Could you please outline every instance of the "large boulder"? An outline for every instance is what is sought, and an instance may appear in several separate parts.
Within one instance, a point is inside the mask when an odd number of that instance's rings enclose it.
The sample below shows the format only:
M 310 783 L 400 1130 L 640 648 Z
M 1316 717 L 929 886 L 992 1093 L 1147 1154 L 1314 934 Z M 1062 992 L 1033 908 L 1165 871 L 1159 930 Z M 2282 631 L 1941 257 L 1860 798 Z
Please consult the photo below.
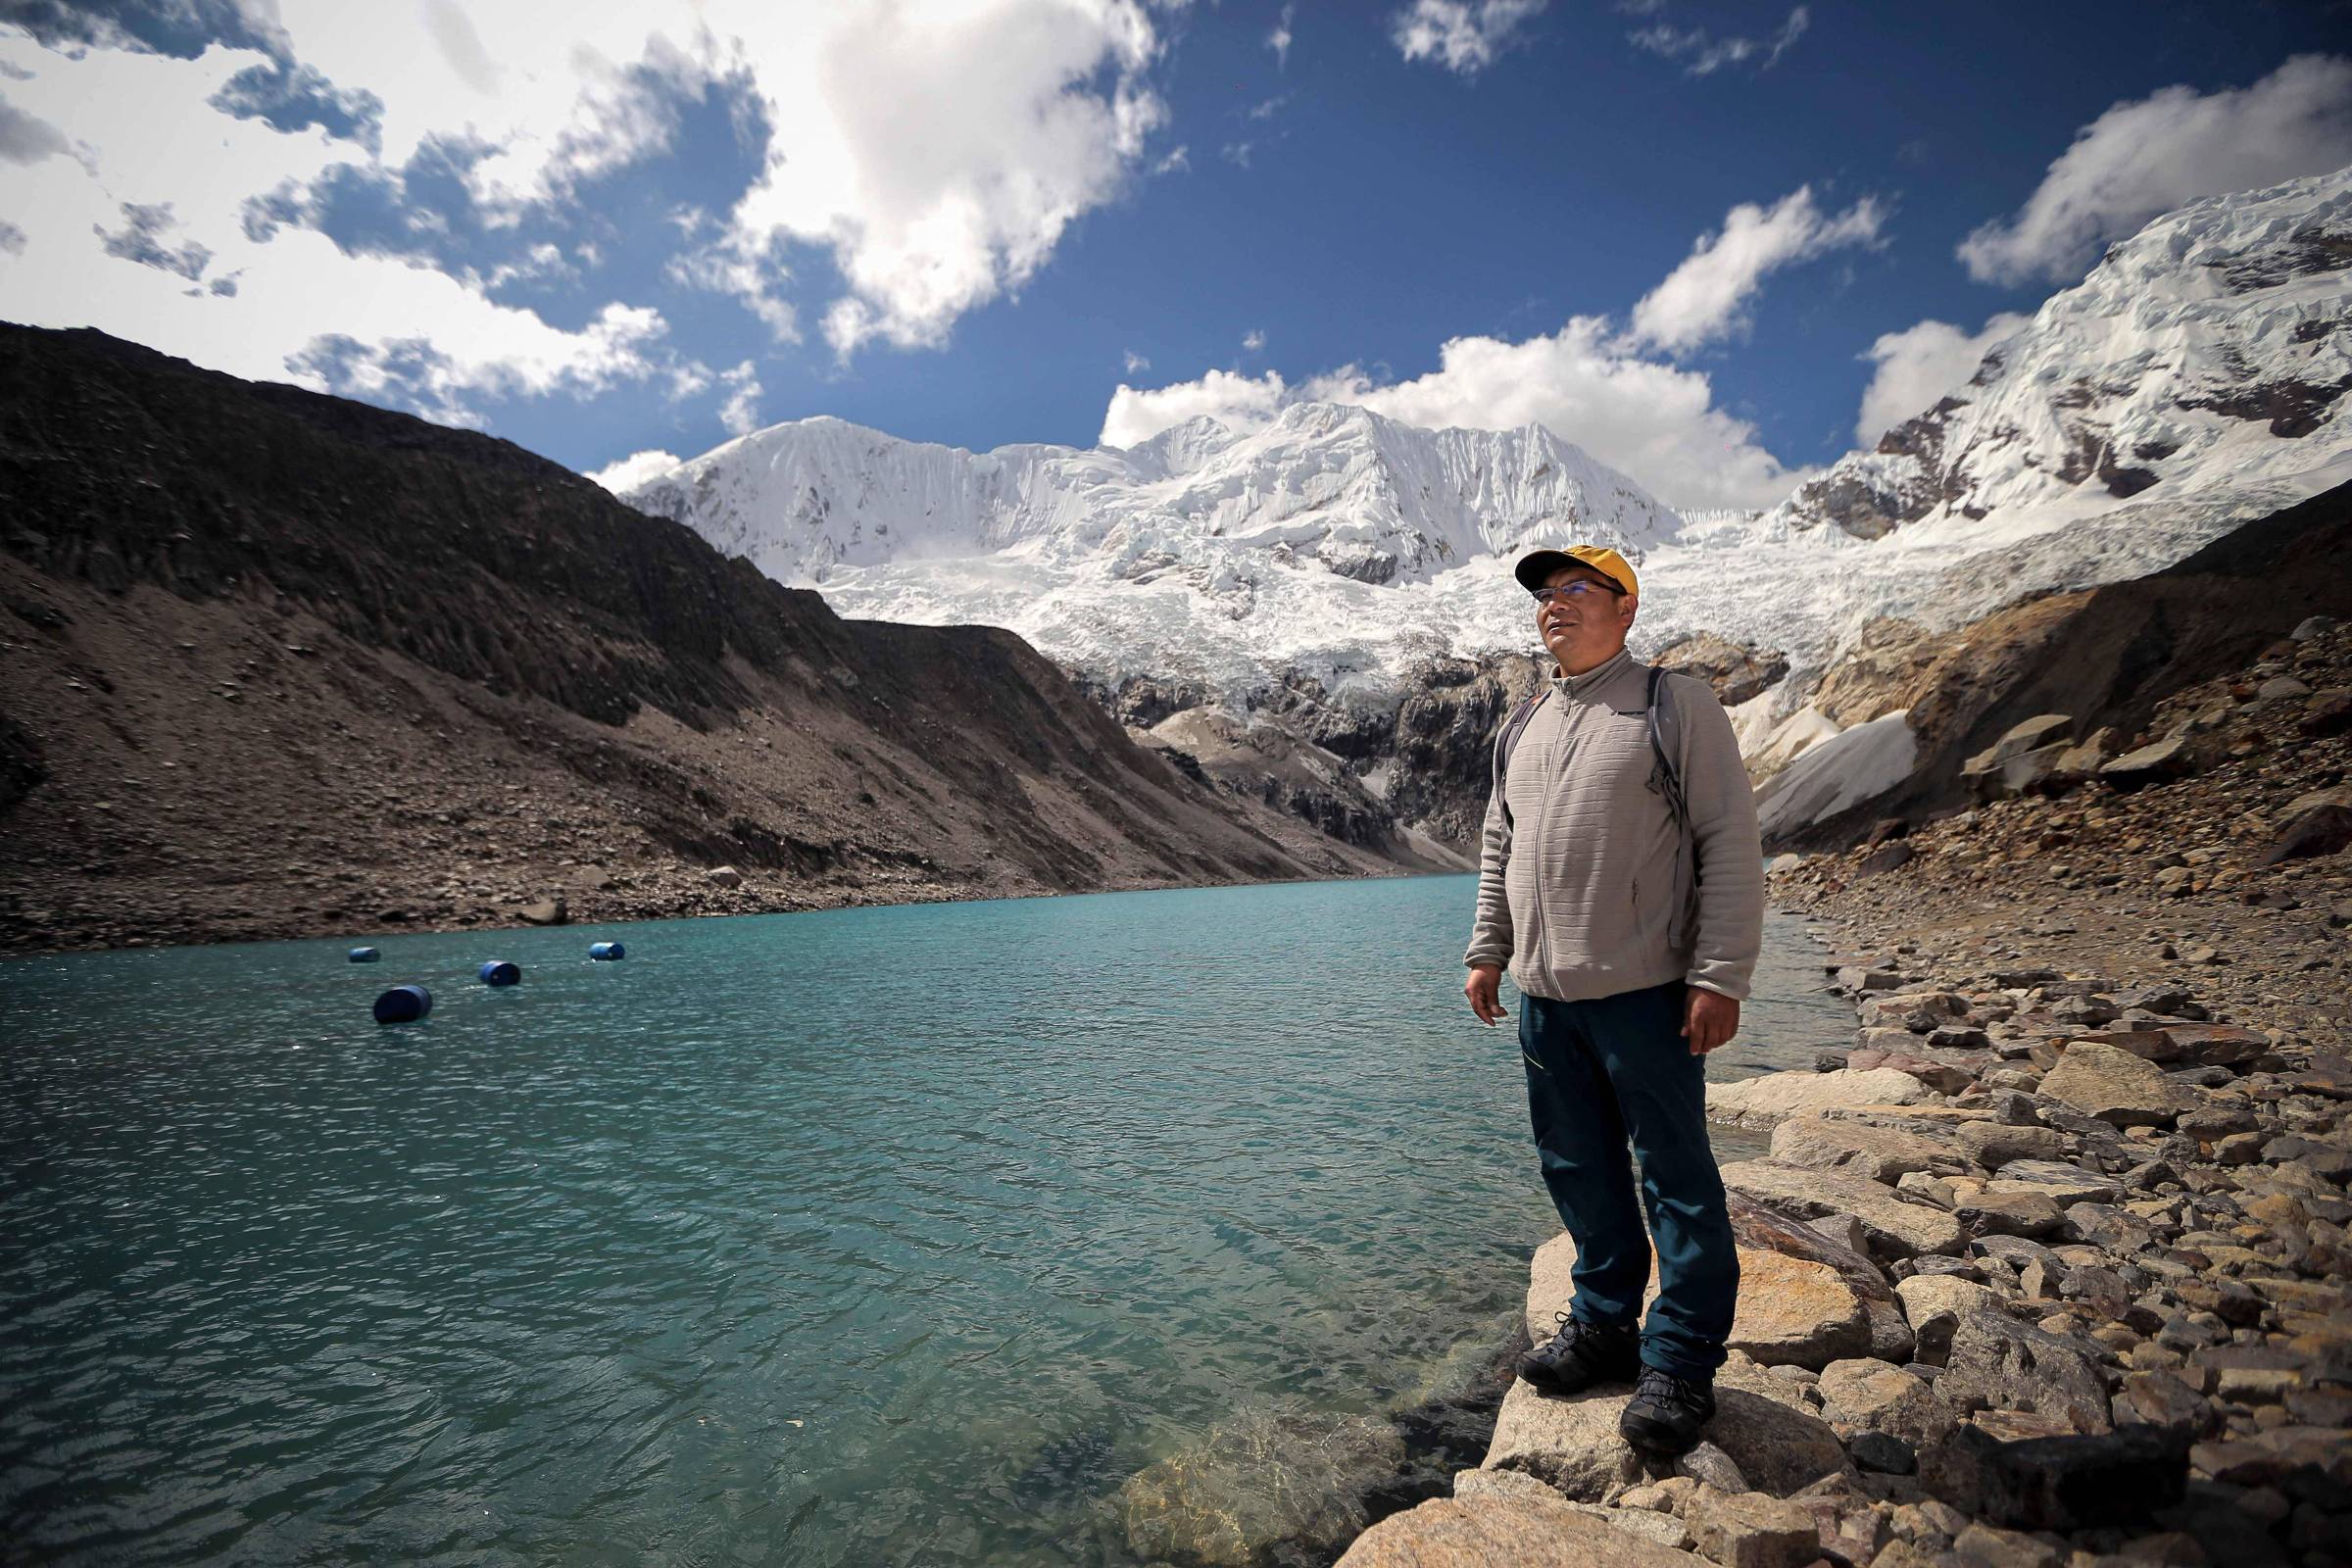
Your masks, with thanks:
M 1956 1138 L 1971 1159 L 1987 1170 L 1996 1171 L 2003 1165 L 2017 1159 L 2056 1159 L 2064 1153 L 2067 1147 L 2067 1135 L 2055 1129 L 2038 1126 L 2015 1126 L 1994 1122 L 1967 1123 L 1956 1129 Z
M 2168 738 L 2129 753 L 2103 765 L 2099 771 L 2102 780 L 2120 789 L 2132 790 L 2150 784 L 2186 775 L 2197 768 L 2198 758 L 2192 739 L 2184 735 Z
M 1963 1425 L 1922 1457 L 1921 1482 L 1933 1495 L 1968 1513 L 2016 1529 L 2070 1531 L 2110 1524 L 2140 1526 L 2184 1497 L 2190 1453 L 2188 1434 L 2181 1429 L 2140 1425 L 2102 1435 L 2060 1436 L 2004 1442 L 1976 1426 Z
M 1722 1124 L 1767 1131 L 1791 1116 L 1808 1111 L 1868 1105 L 1902 1106 L 1928 1100 L 1932 1093 L 1915 1076 L 1885 1068 L 1867 1071 L 1781 1072 L 1706 1086 L 1707 1117 Z
M 1780 1209 L 1809 1219 L 1848 1214 L 1860 1224 L 1874 1257 L 1891 1261 L 1924 1253 L 1956 1253 L 1965 1243 L 1961 1225 L 1952 1215 L 1936 1208 L 1904 1200 L 1887 1188 L 1866 1178 L 1831 1171 L 1806 1170 L 1768 1160 L 1748 1160 L 1723 1167 L 1725 1186 Z
M 2066 714 L 2042 714 L 2013 727 L 1989 748 L 1965 761 L 1960 776 L 1975 798 L 1982 801 L 2014 798 L 2034 790 L 2057 771 L 2061 760 L 2073 750 L 2072 731 L 2076 720 Z
M 1470 1498 L 1437 1497 L 1381 1521 L 1359 1537 L 1339 1560 L 1341 1568 L 1521 1568 L 1530 1563 L 1573 1563 L 1592 1568 L 1690 1568 L 1690 1556 L 1661 1544 L 1644 1542 L 1566 1502 L 1534 1495 L 1482 1495 Z
M 1903 1362 L 1911 1358 L 1916 1341 L 1885 1273 L 1862 1251 L 1838 1243 L 1812 1224 L 1784 1213 L 1741 1193 L 1727 1191 L 1726 1202 L 1739 1246 L 1745 1250 L 1772 1252 L 1831 1267 L 1854 1294 L 1863 1309 L 1868 1337 L 1867 1354 Z
M 1958 1411 L 2014 1410 L 2064 1420 L 2078 1433 L 2103 1433 L 2111 1429 L 2110 1404 L 2104 1378 L 2085 1342 L 2074 1342 L 1985 1311 L 1963 1316 L 1952 1336 L 1944 1371 L 1937 1381 L 1936 1392 Z
M 1534 1475 L 1572 1499 L 1592 1503 L 1606 1503 L 1644 1477 L 1641 1458 L 1619 1434 L 1618 1421 L 1632 1394 L 1629 1387 L 1604 1388 L 1570 1397 L 1548 1397 L 1522 1380 L 1505 1392 L 1484 1467 L 1519 1470 Z
M 1521 1381 L 1506 1393 L 1485 1463 L 1487 1468 L 1523 1470 L 1540 1478 L 1575 1501 L 1608 1502 L 1647 1476 L 1649 1466 L 1619 1435 L 1618 1422 L 1633 1391 L 1626 1387 L 1606 1388 L 1564 1398 L 1547 1396 Z M 1749 1487 L 1785 1497 L 1828 1476 L 1846 1474 L 1849 1467 L 1835 1432 L 1818 1417 L 1789 1405 L 1770 1375 L 1736 1363 L 1721 1369 L 1716 1379 L 1717 1414 L 1704 1433 L 1707 1440 L 1726 1454 Z
M 2159 1066 L 2126 1051 L 2079 1039 L 2069 1044 L 2055 1066 L 2043 1077 L 2038 1092 L 2117 1127 L 2165 1125 L 2199 1104 L 2194 1093 L 2168 1079 Z
M 1896 1283 L 1893 1288 L 1909 1324 L 1916 1336 L 1916 1359 L 1930 1365 L 1942 1365 L 1947 1358 L 1951 1340 L 1961 1320 L 1972 1313 L 2000 1310 L 2001 1297 L 1984 1286 L 1954 1275 L 1917 1274 Z
M 1890 1185 L 1910 1171 L 1957 1172 L 1962 1164 L 1946 1143 L 1909 1130 L 1812 1110 L 1790 1116 L 1774 1128 L 1769 1155 L 1780 1163 L 1819 1170 L 1838 1170 Z
M 1901 1368 L 1873 1359 L 1858 1358 L 1836 1361 L 1823 1368 L 1818 1390 L 1824 1400 L 1822 1414 L 1842 1434 L 1872 1430 L 1899 1438 L 1918 1449 L 1939 1440 L 1952 1425 L 1951 1412 L 1921 1378 Z
M 1868 1354 L 1872 1342 L 1869 1316 L 1856 1294 L 1832 1267 L 1773 1252 L 1742 1249 L 1740 1252 L 1741 1275 L 1737 1313 L 1727 1345 L 1767 1365 L 1791 1364 L 1818 1369 L 1839 1358 Z
M 1838 1357 L 1869 1353 L 1873 1344 L 1870 1313 L 1854 1288 L 1829 1263 L 1789 1256 L 1771 1250 L 1740 1245 L 1738 1250 L 1741 1278 L 1735 1320 L 1727 1344 L 1768 1364 L 1796 1364 L 1817 1368 Z M 1572 1272 L 1577 1253 L 1573 1237 L 1563 1232 L 1539 1248 L 1531 1268 L 1525 1314 L 1530 1338 L 1539 1342 L 1552 1334 L 1575 1293 Z M 1655 1298 L 1657 1283 L 1654 1255 L 1643 1309 Z
M 1683 1515 L 1696 1552 L 1721 1568 L 1800 1568 L 1821 1556 L 1819 1527 L 1812 1513 L 1794 1503 L 1760 1493 L 1729 1493 L 1703 1488 L 1692 1494 Z

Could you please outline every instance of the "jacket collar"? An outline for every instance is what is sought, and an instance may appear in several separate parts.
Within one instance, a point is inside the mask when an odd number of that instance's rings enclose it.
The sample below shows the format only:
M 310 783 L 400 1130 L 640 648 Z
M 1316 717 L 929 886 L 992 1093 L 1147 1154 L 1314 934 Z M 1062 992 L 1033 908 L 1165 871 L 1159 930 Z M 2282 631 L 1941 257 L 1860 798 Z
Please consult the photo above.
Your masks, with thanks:
M 1550 683 L 1564 698 L 1579 699 L 1587 697 L 1595 689 L 1630 669 L 1634 662 L 1630 649 L 1621 649 L 1616 656 L 1583 674 L 1571 676 L 1562 673 L 1556 662 Z

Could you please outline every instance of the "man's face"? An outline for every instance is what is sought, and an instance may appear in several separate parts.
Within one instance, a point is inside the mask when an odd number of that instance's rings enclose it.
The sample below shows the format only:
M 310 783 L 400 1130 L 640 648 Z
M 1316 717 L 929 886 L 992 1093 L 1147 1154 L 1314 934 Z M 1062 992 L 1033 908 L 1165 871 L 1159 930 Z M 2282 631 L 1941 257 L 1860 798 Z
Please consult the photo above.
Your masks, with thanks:
M 1560 567 L 1545 578 L 1545 587 L 1559 587 L 1579 580 L 1592 585 L 1583 596 L 1564 595 L 1537 601 L 1537 624 L 1544 644 L 1565 670 L 1578 671 L 1590 668 L 1611 657 L 1622 647 L 1633 622 L 1638 602 L 1598 569 L 1579 564 Z

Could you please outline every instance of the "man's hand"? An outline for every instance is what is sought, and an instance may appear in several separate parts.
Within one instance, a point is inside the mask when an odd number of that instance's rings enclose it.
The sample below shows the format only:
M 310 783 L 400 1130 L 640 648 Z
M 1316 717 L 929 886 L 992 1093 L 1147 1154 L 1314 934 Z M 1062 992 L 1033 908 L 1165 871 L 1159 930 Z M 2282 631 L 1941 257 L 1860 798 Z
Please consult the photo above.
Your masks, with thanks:
M 1738 1030 L 1740 1005 L 1739 1001 L 1700 987 L 1690 986 L 1688 991 L 1685 1022 L 1681 1032 L 1689 1040 L 1690 1054 L 1703 1056 L 1728 1042 Z
M 1473 1011 L 1481 1021 L 1491 1027 L 1506 1016 L 1498 999 L 1499 965 L 1487 964 L 1472 967 L 1465 982 L 1464 993 Z

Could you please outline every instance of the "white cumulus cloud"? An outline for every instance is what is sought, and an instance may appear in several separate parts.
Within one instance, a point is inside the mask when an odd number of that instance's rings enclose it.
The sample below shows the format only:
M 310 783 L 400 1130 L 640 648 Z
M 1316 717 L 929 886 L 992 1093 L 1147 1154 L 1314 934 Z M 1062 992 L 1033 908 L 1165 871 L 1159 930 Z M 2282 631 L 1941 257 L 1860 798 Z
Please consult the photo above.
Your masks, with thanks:
M 665 451 L 650 449 L 635 452 L 602 468 L 588 472 L 584 476 L 617 495 L 622 494 L 677 466 L 683 460 Z
M 2016 313 L 1998 313 L 1974 334 L 1950 323 L 1928 318 L 1900 331 L 1882 334 L 1862 357 L 1877 367 L 1862 396 L 1855 431 L 1857 444 L 1871 448 L 1887 429 L 1929 410 L 1938 399 L 1964 388 L 1989 349 L 2027 324 L 2032 318 Z
M 2012 285 L 2036 280 L 2062 284 L 2077 280 L 2110 241 L 2130 235 L 2151 218 L 2200 197 L 2265 186 L 2352 164 L 2352 58 L 2307 55 L 2293 58 L 2251 86 L 2201 94 L 2186 85 L 2168 86 L 2141 100 L 2118 103 L 2081 129 L 2017 214 L 1979 226 L 1958 248 L 1958 255 L 1978 281 Z
M 317 129 L 280 133 L 259 119 L 224 116 L 212 101 L 235 75 L 270 62 L 259 52 L 216 46 L 191 62 L 116 48 L 53 53 L 21 34 L 0 34 L 11 102 L 87 156 L 0 162 L 0 207 L 21 229 L 24 242 L 0 258 L 0 291 L 11 318 L 51 327 L 91 325 L 237 375 L 364 394 L 396 389 L 398 400 L 453 422 L 467 422 L 473 394 L 597 393 L 618 382 L 654 376 L 676 358 L 662 348 L 667 325 L 653 309 L 610 301 L 577 329 L 557 328 L 534 312 L 492 302 L 479 282 L 388 257 L 346 254 L 318 230 L 287 225 L 257 239 L 241 221 L 246 200 L 289 182 L 305 183 L 361 151 Z
M 1250 429 L 1270 421 L 1287 403 L 1298 400 L 1279 373 L 1270 369 L 1255 379 L 1223 369 L 1212 369 L 1199 379 L 1154 389 L 1137 389 L 1121 383 L 1110 398 L 1099 443 L 1105 446 L 1128 447 L 1196 417 L 1206 416 L 1236 429 Z
M 689 9 L 594 0 L 554 7 L 432 0 L 372 6 L 332 0 L 240 0 L 232 9 L 282 57 L 220 45 L 190 61 L 143 50 L 118 25 L 90 23 L 86 42 L 47 49 L 24 28 L 0 28 L 8 100 L 0 115 L 0 284 L 15 318 L 99 326 L 242 375 L 415 389 L 413 406 L 463 418 L 468 390 L 596 390 L 625 376 L 705 376 L 647 330 L 633 301 L 574 301 L 573 330 L 487 297 L 520 278 L 579 285 L 540 252 L 474 274 L 420 259 L 347 254 L 312 227 L 331 178 L 399 192 L 397 175 L 420 156 L 461 175 L 492 232 L 587 220 L 582 184 L 677 149 L 691 103 L 724 105 L 767 160 L 730 210 L 678 227 L 671 279 L 735 296 L 786 343 L 813 320 L 843 357 L 875 340 L 907 347 L 942 344 L 961 315 L 1021 288 L 1085 214 L 1117 196 L 1162 150 L 1146 145 L 1167 114 L 1150 76 L 1165 47 L 1147 0 L 708 0 Z M 228 112 L 253 91 L 227 84 L 245 71 L 290 74 L 371 110 L 366 135 L 346 141 Z M 831 266 L 798 278 L 785 260 L 797 246 L 828 253 Z M 417 206 L 399 215 L 417 235 L 446 230 L 441 214 Z M 584 238 L 571 254 L 592 270 L 603 252 Z M 256 199 L 269 201 L 275 221 L 243 222 Z
M 1188 418 L 1206 414 L 1237 429 L 1254 428 L 1294 402 L 1308 400 L 1354 404 L 1413 425 L 1511 429 L 1539 423 L 1642 483 L 1670 505 L 1681 507 L 1767 507 L 1782 499 L 1813 470 L 1789 470 L 1760 445 L 1755 427 L 1716 407 L 1706 374 L 1624 353 L 1604 318 L 1580 316 L 1554 333 L 1513 342 L 1489 336 L 1458 337 L 1443 345 L 1439 369 L 1408 381 L 1382 383 L 1350 366 L 1292 385 L 1273 369 L 1255 378 L 1216 369 L 1196 380 L 1145 391 L 1121 385 L 1109 401 L 1102 441 L 1128 447 Z
M 1885 220 L 1884 208 L 1868 195 L 1840 214 L 1827 217 L 1817 206 L 1809 186 L 1802 186 L 1768 208 L 1746 202 L 1731 209 L 1720 232 L 1700 236 L 1690 256 L 1634 307 L 1630 338 L 1675 353 L 1688 352 L 1710 340 L 1744 330 L 1741 306 L 1755 293 L 1766 273 L 1839 247 L 1878 242 Z
M 1406 61 L 1432 60 L 1464 76 L 1475 75 L 1507 49 L 1524 24 L 1544 10 L 1548 0 L 1415 0 L 1411 6 L 1391 18 L 1390 36 Z

